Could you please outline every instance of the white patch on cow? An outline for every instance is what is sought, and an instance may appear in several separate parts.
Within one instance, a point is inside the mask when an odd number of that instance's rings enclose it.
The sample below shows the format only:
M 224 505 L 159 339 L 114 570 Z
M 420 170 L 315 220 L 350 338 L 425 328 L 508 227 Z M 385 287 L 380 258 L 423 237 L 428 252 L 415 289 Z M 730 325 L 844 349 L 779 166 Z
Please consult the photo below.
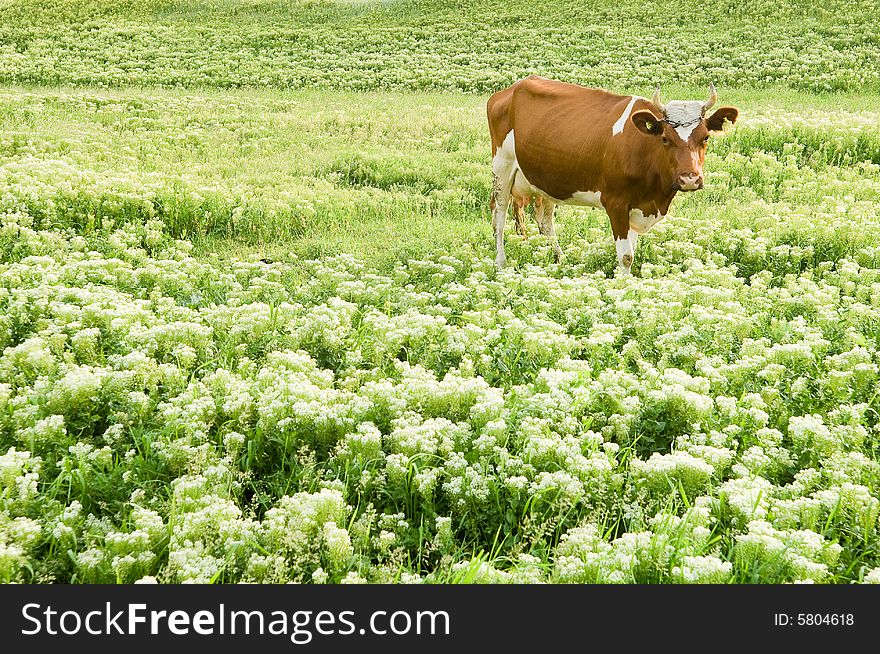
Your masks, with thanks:
M 515 147 L 515 136 L 512 129 L 505 138 L 501 146 L 497 149 L 493 162 L 493 168 L 505 169 L 512 166 L 515 171 L 511 193 L 514 198 L 530 198 L 534 196 L 539 192 L 527 179 L 520 169 L 516 158 Z
M 621 270 L 627 274 L 631 273 L 631 268 L 634 258 L 634 253 L 633 242 L 628 238 L 622 238 L 620 239 L 616 239 L 615 243 L 616 247 L 618 260 Z
M 512 158 L 515 162 L 516 157 L 515 152 L 515 139 L 514 130 L 511 130 L 507 135 L 501 145 L 496 151 L 496 152 L 492 162 L 499 161 L 509 162 Z
M 597 191 L 578 191 L 573 194 L 571 198 L 565 201 L 565 204 L 593 207 L 596 208 L 603 208 L 601 201 L 601 192 Z
M 612 135 L 618 135 L 622 132 L 631 113 L 635 103 L 639 98 L 639 96 L 632 96 L 629 102 L 621 115 L 612 127 Z
M 675 130 L 679 137 L 685 142 L 687 142 L 691 134 L 699 123 L 698 119 L 702 117 L 703 111 L 703 101 L 670 101 L 666 106 L 666 118 L 669 122 L 676 123 L 684 123 L 684 126 L 676 127 Z
M 641 209 L 634 208 L 629 211 L 629 217 L 630 233 L 635 232 L 638 234 L 643 234 L 650 230 L 652 227 L 665 218 L 665 215 L 658 214 L 645 216 Z

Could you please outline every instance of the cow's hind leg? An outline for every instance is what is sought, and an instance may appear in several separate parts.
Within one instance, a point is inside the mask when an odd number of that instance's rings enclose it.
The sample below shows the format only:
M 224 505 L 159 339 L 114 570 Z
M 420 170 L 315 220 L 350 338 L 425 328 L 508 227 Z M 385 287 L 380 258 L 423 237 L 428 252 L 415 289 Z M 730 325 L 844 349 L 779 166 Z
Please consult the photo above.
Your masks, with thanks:
M 555 203 L 545 197 L 542 202 L 536 205 L 536 211 L 535 215 L 538 225 L 540 233 L 546 237 L 550 242 L 553 248 L 554 254 L 554 258 L 557 263 L 562 260 L 563 254 L 558 242 L 553 216 L 555 208 Z
M 514 214 L 516 232 L 522 236 L 523 240 L 528 240 L 528 233 L 525 214 L 525 207 L 528 202 L 528 198 L 515 198 L 512 203 Z
M 506 255 L 504 249 L 504 230 L 508 206 L 511 198 L 511 191 L 516 170 L 514 157 L 507 155 L 501 147 L 493 160 L 493 184 L 491 201 L 490 205 L 492 210 L 492 221 L 496 242 L 496 266 L 500 269 L 506 265 Z

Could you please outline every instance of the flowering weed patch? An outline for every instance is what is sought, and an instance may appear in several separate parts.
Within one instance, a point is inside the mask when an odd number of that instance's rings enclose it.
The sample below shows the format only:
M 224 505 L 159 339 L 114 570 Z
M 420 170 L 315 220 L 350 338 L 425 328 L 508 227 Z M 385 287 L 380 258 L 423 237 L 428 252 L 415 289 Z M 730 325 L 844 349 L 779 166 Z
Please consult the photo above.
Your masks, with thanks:
M 852 121 L 876 119 L 869 110 L 840 117 L 817 109 L 800 117 L 768 105 L 754 108 L 755 122 L 719 139 L 709 162 L 711 189 L 682 200 L 671 217 L 645 237 L 637 276 L 616 278 L 606 225 L 593 211 L 562 211 L 564 263 L 554 264 L 542 237 L 510 242 L 513 270 L 495 271 L 484 208 L 458 209 L 473 230 L 448 243 L 401 239 L 420 256 L 377 250 L 366 260 L 344 253 L 313 260 L 276 246 L 277 260 L 196 254 L 164 203 L 163 187 L 196 197 L 221 165 L 198 153 L 179 177 L 166 151 L 140 174 L 135 153 L 113 148 L 89 164 L 90 141 L 77 145 L 49 129 L 22 145 L 20 124 L 6 118 L 0 172 L 0 519 L 0 574 L 5 581 L 160 581 L 794 582 L 877 580 L 880 468 L 877 464 L 880 272 L 880 174 L 877 141 L 851 130 Z M 6 92 L 7 101 L 31 109 L 61 103 L 117 102 L 115 95 Z M 213 117 L 210 98 L 175 99 L 197 125 Z M 262 192 L 241 199 L 227 187 L 245 183 L 234 176 L 221 183 L 229 218 Z M 325 195 L 339 217 L 352 185 L 341 182 Z M 469 109 L 438 109 L 460 117 L 462 134 L 476 133 Z M 483 193 L 470 179 L 451 177 L 455 194 Z M 191 142 L 223 142 L 224 130 L 214 125 Z M 445 149 L 435 142 L 425 165 L 442 167 Z M 294 164 L 291 183 L 306 184 L 305 164 Z M 432 206 L 430 189 L 402 191 Z M 91 208 L 87 226 L 68 195 Z M 147 110 L 158 100 L 134 94 Z M 370 187 L 379 198 L 401 191 Z M 463 149 L 463 162 L 486 156 Z M 155 120 L 175 121 L 173 110 Z
M 0 582 L 83 582 L 880 583 L 880 344 L 880 81 L 874 1 L 827 5 L 712 2 L 685 13 L 656 3 L 535 3 L 313 2 L 64 2 L 2 2 L 0 83 L 32 86 L 0 88 Z M 711 140 L 704 191 L 676 199 L 669 217 L 641 240 L 633 277 L 620 277 L 605 213 L 561 206 L 556 224 L 566 259 L 557 265 L 544 238 L 508 236 L 508 270 L 496 271 L 488 212 L 490 166 L 484 95 L 532 72 L 630 93 L 646 93 L 659 81 L 676 98 L 710 78 L 743 113 L 736 127 Z

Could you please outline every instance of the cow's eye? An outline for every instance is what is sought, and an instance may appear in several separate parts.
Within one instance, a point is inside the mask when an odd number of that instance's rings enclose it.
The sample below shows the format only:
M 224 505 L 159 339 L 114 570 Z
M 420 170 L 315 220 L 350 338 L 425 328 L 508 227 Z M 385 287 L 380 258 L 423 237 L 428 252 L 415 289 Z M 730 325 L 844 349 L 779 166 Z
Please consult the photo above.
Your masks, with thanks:
M 705 136 L 702 142 L 703 142 L 703 144 L 709 143 L 708 142 L 710 138 L 708 134 L 707 136 Z
M 665 145 L 669 145 L 670 142 L 668 138 L 664 135 L 662 136 L 661 137 L 661 142 Z

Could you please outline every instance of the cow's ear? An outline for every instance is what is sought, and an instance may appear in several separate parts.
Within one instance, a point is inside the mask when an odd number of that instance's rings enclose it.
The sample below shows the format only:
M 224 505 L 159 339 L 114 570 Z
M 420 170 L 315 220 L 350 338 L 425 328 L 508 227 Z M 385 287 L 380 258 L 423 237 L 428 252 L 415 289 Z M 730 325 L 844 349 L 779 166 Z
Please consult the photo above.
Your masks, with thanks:
M 735 123 L 738 117 L 738 110 L 734 107 L 721 107 L 713 113 L 710 117 L 706 119 L 706 125 L 708 130 L 713 131 L 722 131 L 725 121 L 729 121 L 731 123 Z
M 663 126 L 659 119 L 651 112 L 646 110 L 641 110 L 632 114 L 631 120 L 636 127 L 643 133 L 651 135 L 660 135 L 663 130 Z

